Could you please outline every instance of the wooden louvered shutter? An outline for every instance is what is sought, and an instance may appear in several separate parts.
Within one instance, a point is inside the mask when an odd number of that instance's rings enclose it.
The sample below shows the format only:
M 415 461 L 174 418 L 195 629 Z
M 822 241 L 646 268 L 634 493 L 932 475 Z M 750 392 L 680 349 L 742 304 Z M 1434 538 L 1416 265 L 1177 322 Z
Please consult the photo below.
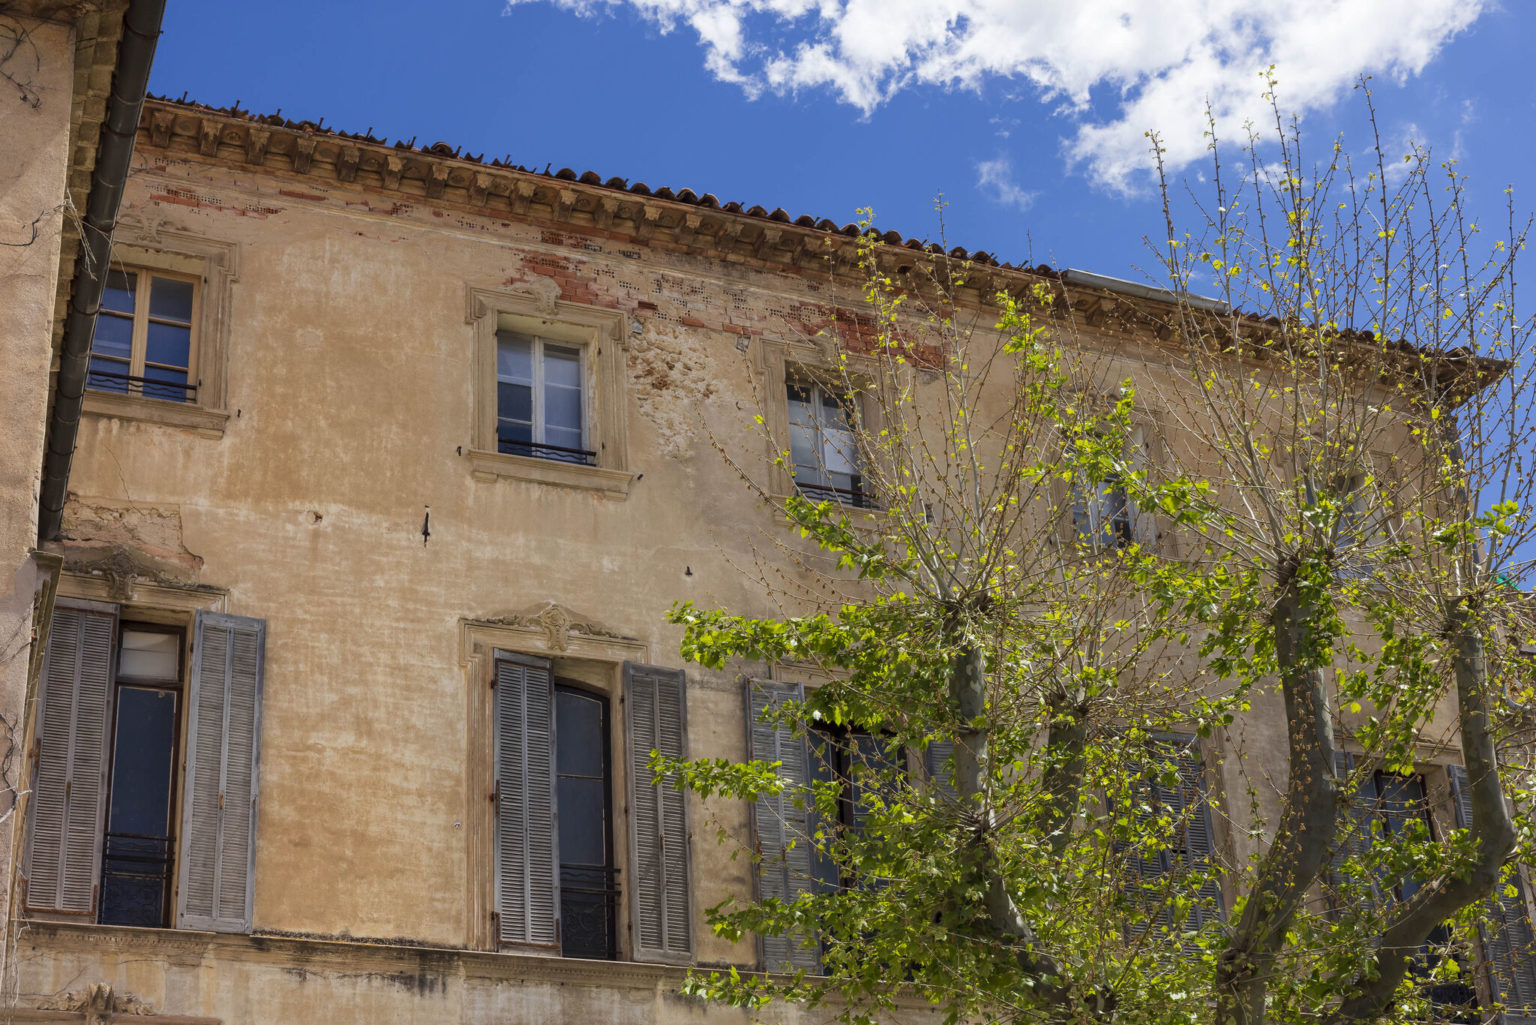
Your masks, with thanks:
M 53 614 L 39 696 L 36 731 L 37 751 L 25 861 L 26 905 L 29 909 L 94 915 L 97 911 L 107 783 L 109 731 L 117 624 L 117 606 L 59 601 Z
M 690 849 L 686 793 L 675 786 L 675 773 L 656 781 L 647 763 L 653 750 L 673 759 L 688 757 L 686 726 L 686 679 L 683 671 L 625 663 L 625 692 L 628 745 L 629 820 L 634 883 L 631 887 L 634 958 L 643 961 L 689 961 L 692 954 L 692 923 Z
M 1349 787 L 1347 810 L 1337 825 L 1336 846 L 1330 861 L 1328 873 L 1330 883 L 1337 888 L 1344 880 L 1344 864 L 1347 859 L 1363 856 L 1370 848 L 1372 841 L 1372 824 L 1376 815 L 1378 796 L 1374 775 L 1366 775 L 1353 784 L 1348 780 L 1355 769 L 1355 758 L 1350 752 L 1335 749 L 1333 756 L 1335 777 L 1341 787 Z M 1380 899 L 1374 879 L 1369 890 L 1373 898 Z M 1332 911 L 1337 914 L 1342 912 L 1342 908 L 1336 906 Z
M 1509 1025 L 1528 1025 L 1536 1020 L 1536 940 L 1524 895 L 1520 871 L 1518 866 L 1487 901 L 1485 921 L 1479 928 L 1494 999 L 1502 1004 L 1501 1020 Z M 1471 828 L 1472 812 L 1468 773 L 1464 766 L 1446 766 L 1459 828 Z
M 555 794 L 555 762 L 552 673 L 548 660 L 497 651 L 495 657 L 495 703 L 496 841 L 495 900 L 498 943 L 551 947 L 559 944 L 559 909 L 560 905 Z
M 815 887 L 806 792 L 810 769 L 807 740 L 789 727 L 762 721 L 763 714 L 789 701 L 803 701 L 802 684 L 755 680 L 746 680 L 748 758 L 753 761 L 780 762 L 779 774 L 786 784 L 784 793 L 760 796 L 751 809 L 752 827 L 758 859 L 757 868 L 758 899 L 777 899 L 789 904 Z M 763 964 L 768 971 L 820 970 L 820 955 L 812 940 L 798 934 L 761 937 Z
M 196 621 L 187 702 L 186 766 L 178 864 L 177 928 L 248 933 L 252 926 L 255 840 L 259 774 L 260 711 L 264 655 L 265 620 L 199 611 Z
M 929 781 L 935 792 L 949 800 L 958 800 L 959 794 L 954 782 L 953 763 L 954 742 L 949 740 L 929 741 L 924 750 L 924 767 Z
M 1209 873 L 1215 868 L 1215 843 L 1209 791 L 1198 740 L 1194 735 L 1162 734 L 1154 738 L 1164 752 L 1174 757 L 1180 783 L 1176 793 L 1159 784 L 1159 795 L 1164 804 L 1182 824 L 1184 842 L 1179 858 L 1183 871 Z M 1197 930 L 1208 921 L 1221 919 L 1225 913 L 1220 885 L 1214 876 L 1202 882 L 1185 926 L 1186 930 Z

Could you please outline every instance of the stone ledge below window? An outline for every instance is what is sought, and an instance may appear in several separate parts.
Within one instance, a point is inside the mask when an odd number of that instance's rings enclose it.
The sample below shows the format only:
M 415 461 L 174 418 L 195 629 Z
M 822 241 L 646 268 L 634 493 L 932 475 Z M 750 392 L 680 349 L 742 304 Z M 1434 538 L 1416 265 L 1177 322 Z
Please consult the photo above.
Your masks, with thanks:
M 84 396 L 83 410 L 84 414 L 157 424 L 188 430 L 201 436 L 217 439 L 223 436 L 230 414 L 225 410 L 207 409 L 191 403 L 174 402 L 141 396 L 88 390 Z
M 597 491 L 605 497 L 616 500 L 625 500 L 637 475 L 628 471 L 476 449 L 471 449 L 468 453 L 472 475 L 478 481 L 491 481 L 501 477 L 557 486 Z

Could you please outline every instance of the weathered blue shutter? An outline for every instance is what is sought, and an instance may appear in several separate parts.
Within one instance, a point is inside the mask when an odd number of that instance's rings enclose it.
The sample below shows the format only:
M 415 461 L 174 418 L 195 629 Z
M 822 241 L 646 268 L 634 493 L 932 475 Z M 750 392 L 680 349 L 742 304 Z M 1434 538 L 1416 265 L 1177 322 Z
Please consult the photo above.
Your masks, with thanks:
M 625 680 L 631 849 L 635 884 L 630 887 L 635 960 L 688 962 L 692 955 L 692 928 L 690 842 L 685 792 L 675 786 L 675 773 L 656 780 L 648 765 L 652 750 L 672 758 L 687 758 L 685 675 L 683 671 L 625 663 Z
M 762 716 L 787 702 L 804 700 L 802 684 L 747 679 L 746 688 L 748 756 L 750 760 L 781 763 L 778 772 L 786 785 L 782 793 L 760 796 L 750 811 L 757 858 L 757 897 L 791 903 L 815 886 L 806 793 L 810 769 L 806 740 L 789 726 L 765 722 Z M 820 970 L 820 956 L 813 940 L 798 934 L 761 937 L 764 967 L 769 971 Z
M 503 944 L 555 947 L 559 942 L 558 910 L 560 906 L 555 811 L 555 759 L 553 683 L 549 660 L 496 651 L 495 656 L 495 702 L 496 838 L 495 899 L 498 941 Z
M 39 693 L 36 734 L 38 752 L 30 801 L 25 860 L 26 906 L 31 909 L 94 915 L 97 909 L 106 798 L 112 687 L 118 619 L 116 606 L 59 601 L 53 615 Z
M 199 611 L 195 624 L 192 670 L 188 686 L 186 764 L 178 872 L 178 928 L 248 933 L 252 926 L 255 840 L 259 775 L 259 742 L 265 627 L 263 620 Z
M 1502 1005 L 1501 1020 L 1508 1025 L 1526 1025 L 1536 1021 L 1536 940 L 1523 892 L 1521 873 L 1517 865 L 1486 904 L 1486 916 L 1480 931 L 1493 997 Z M 1472 814 L 1468 772 L 1465 767 L 1452 765 L 1447 770 L 1459 828 L 1471 828 Z

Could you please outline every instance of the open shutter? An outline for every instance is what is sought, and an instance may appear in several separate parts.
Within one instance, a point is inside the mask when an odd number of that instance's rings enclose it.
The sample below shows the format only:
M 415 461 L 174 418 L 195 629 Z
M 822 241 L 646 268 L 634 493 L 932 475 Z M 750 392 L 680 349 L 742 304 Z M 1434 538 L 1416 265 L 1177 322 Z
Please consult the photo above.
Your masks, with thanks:
M 690 849 L 686 793 L 676 787 L 675 773 L 656 781 L 647 763 L 653 750 L 672 758 L 687 758 L 685 675 L 683 671 L 625 663 L 625 692 L 628 747 L 629 821 L 634 880 L 632 888 L 633 952 L 636 960 L 687 962 L 692 956 L 692 925 Z
M 1376 816 L 1378 795 L 1374 774 L 1367 774 L 1351 784 L 1350 777 L 1356 767 L 1353 753 L 1336 749 L 1333 753 L 1334 774 L 1341 787 L 1349 787 L 1347 810 L 1337 825 L 1336 844 L 1328 869 L 1328 882 L 1336 888 L 1344 881 L 1344 864 L 1347 859 L 1364 855 L 1370 848 L 1372 841 L 1372 824 Z M 1372 879 L 1370 892 L 1373 900 L 1380 900 L 1376 884 Z M 1330 912 L 1335 915 L 1342 914 L 1343 908 L 1336 905 Z
M 196 619 L 188 697 L 185 787 L 178 867 L 177 927 L 225 932 L 249 932 L 252 925 L 255 838 L 258 789 L 260 715 L 265 629 L 264 620 L 200 611 Z
M 552 947 L 559 945 L 558 910 L 560 906 L 555 811 L 555 765 L 552 673 L 548 660 L 497 651 L 495 655 L 495 703 L 496 839 L 495 900 L 498 943 Z
M 745 680 L 748 727 L 748 759 L 780 763 L 779 773 L 787 785 L 784 793 L 760 796 L 750 811 L 757 857 L 758 897 L 791 903 L 815 886 L 806 799 L 802 796 L 809 781 L 809 754 L 805 738 L 788 727 L 762 721 L 763 714 L 787 702 L 804 700 L 802 684 L 757 680 Z M 769 971 L 820 970 L 820 956 L 814 942 L 799 934 L 761 937 L 764 967 Z
M 959 794 L 954 782 L 953 763 L 954 742 L 950 740 L 935 740 L 928 743 L 924 750 L 924 766 L 928 780 L 936 793 L 950 801 L 958 801 Z
M 1160 803 L 1173 815 L 1183 833 L 1183 845 L 1169 855 L 1169 864 L 1183 872 L 1209 873 L 1214 866 L 1215 846 L 1209 789 L 1198 738 L 1187 734 L 1156 734 L 1153 739 L 1160 755 L 1173 760 L 1178 774 L 1178 789 L 1171 789 L 1159 782 L 1155 784 Z M 1204 880 L 1196 895 L 1196 900 L 1184 925 L 1186 931 L 1197 930 L 1209 921 L 1224 917 L 1223 899 L 1219 884 L 1214 877 Z
M 1508 1025 L 1528 1025 L 1536 1020 L 1536 940 L 1524 896 L 1520 870 L 1516 867 L 1506 882 L 1501 882 L 1495 894 L 1487 900 L 1485 922 L 1479 928 L 1493 997 L 1502 1005 L 1501 1020 Z M 1465 767 L 1452 765 L 1447 770 L 1459 828 L 1471 828 L 1472 812 L 1468 773 Z
M 37 754 L 25 859 L 26 905 L 29 909 L 95 915 L 101 866 L 115 646 L 118 622 L 116 606 L 91 603 L 67 603 L 61 600 L 55 607 L 42 676 L 37 716 Z

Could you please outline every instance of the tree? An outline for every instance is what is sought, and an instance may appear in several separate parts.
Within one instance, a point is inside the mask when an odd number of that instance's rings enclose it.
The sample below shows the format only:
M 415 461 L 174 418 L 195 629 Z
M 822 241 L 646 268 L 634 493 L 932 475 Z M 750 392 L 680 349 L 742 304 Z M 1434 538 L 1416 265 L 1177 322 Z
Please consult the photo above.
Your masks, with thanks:
M 830 332 L 828 360 L 796 392 L 825 408 L 773 441 L 801 489 L 779 504 L 802 540 L 806 577 L 784 592 L 786 615 L 769 619 L 680 605 L 684 656 L 708 665 L 813 667 L 829 681 L 800 700 L 763 700 L 762 728 L 807 746 L 807 769 L 772 761 L 655 764 L 708 799 L 750 800 L 785 840 L 749 852 L 784 879 L 793 864 L 805 884 L 710 910 L 717 931 L 771 937 L 793 971 L 767 976 L 699 972 L 694 990 L 733 1003 L 836 1000 L 840 1017 L 864 1021 L 898 1000 L 894 979 L 944 1009 L 947 1019 L 1197 1021 L 1254 1025 L 1267 1019 L 1402 1020 L 1454 1013 L 1430 998 L 1458 980 L 1475 922 L 1515 850 L 1527 850 L 1523 787 L 1499 761 L 1530 680 L 1519 601 L 1528 532 L 1527 328 L 1513 312 L 1514 264 L 1525 237 L 1515 224 L 1487 261 L 1473 262 L 1462 178 L 1449 168 L 1442 201 L 1423 153 L 1394 184 L 1384 164 L 1357 175 L 1339 147 L 1303 177 L 1299 133 L 1276 118 L 1282 170 L 1270 173 L 1252 136 L 1242 189 L 1229 193 L 1218 159 L 1203 230 L 1178 235 L 1171 210 L 1160 255 L 1170 288 L 1138 297 L 1055 278 L 979 303 L 972 268 L 939 252 L 920 262 L 869 233 L 859 243 L 865 305 Z M 1435 731 L 1459 744 L 1469 828 L 1441 832 L 1423 815 L 1389 835 L 1349 809 L 1368 773 L 1404 779 Z M 1247 730 L 1286 731 L 1286 756 L 1272 774 L 1278 793 L 1213 794 L 1189 736 L 1210 737 L 1231 751 Z M 830 501 L 833 472 L 856 465 L 876 510 Z M 1137 333 L 1134 353 L 1102 351 L 1104 317 Z M 1256 843 L 1214 844 L 1216 823 Z M 1492 476 L 1503 467 L 1505 489 L 1489 502 Z

